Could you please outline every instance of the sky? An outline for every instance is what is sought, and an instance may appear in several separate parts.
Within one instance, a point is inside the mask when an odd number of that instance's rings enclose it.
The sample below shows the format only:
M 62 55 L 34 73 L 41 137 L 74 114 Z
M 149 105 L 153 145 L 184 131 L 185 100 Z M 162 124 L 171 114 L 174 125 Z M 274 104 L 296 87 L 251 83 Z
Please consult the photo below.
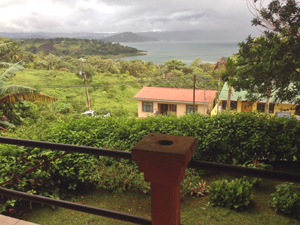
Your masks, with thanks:
M 254 35 L 260 33 L 257 29 L 251 26 L 251 21 L 253 17 L 247 7 L 246 0 L 0 0 L 0 32 L 40 32 L 55 33 L 60 32 L 64 33 L 85 32 L 109 32 L 113 33 L 128 32 L 163 31 L 209 30 L 224 30 L 238 33 L 241 32 Z

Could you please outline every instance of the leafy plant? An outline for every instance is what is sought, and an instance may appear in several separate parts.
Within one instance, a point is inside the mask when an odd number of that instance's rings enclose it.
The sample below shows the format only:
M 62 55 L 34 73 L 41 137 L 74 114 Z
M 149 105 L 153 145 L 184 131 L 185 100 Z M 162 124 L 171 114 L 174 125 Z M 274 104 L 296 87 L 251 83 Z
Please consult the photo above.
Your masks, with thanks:
M 96 187 L 110 190 L 114 190 L 118 192 L 121 192 L 125 190 L 136 190 L 141 191 L 146 194 L 150 192 L 150 182 L 145 182 L 143 173 L 137 170 L 137 165 L 126 165 L 126 163 L 114 162 L 110 165 L 108 157 L 102 157 L 101 161 L 103 162 L 100 165 L 96 167 L 95 172 L 91 175 L 90 180 L 94 180 Z
M 251 168 L 260 169 L 267 169 L 271 170 L 273 169 L 272 165 L 268 164 L 263 164 L 265 163 L 260 162 L 256 159 L 252 161 L 251 160 L 246 162 L 240 166 Z M 244 180 L 249 182 L 252 186 L 259 185 L 263 180 L 263 179 L 255 177 L 242 176 Z
M 185 173 L 182 180 L 180 184 L 180 188 L 181 194 L 182 196 L 191 195 L 204 196 L 207 194 L 208 194 L 209 185 L 207 185 L 205 181 L 200 180 L 199 171 L 190 168 L 186 168 Z
M 210 185 L 208 183 L 207 185 L 205 181 L 201 181 L 203 182 L 199 182 L 197 185 L 197 186 L 192 187 L 190 190 L 190 195 L 194 195 L 194 194 L 198 196 L 204 196 L 208 194 L 209 193 L 209 189 Z
M 278 212 L 300 219 L 300 185 L 298 184 L 285 182 L 276 186 L 276 192 L 271 194 L 272 199 L 269 203 L 270 206 L 273 207 L 276 212 Z
M 226 207 L 232 209 L 242 209 L 248 206 L 253 197 L 253 196 L 250 192 L 252 185 L 248 182 L 243 179 L 237 179 L 236 177 L 236 179 L 230 182 L 224 179 L 225 180 L 218 180 L 212 183 L 209 189 L 210 194 L 211 196 L 210 197 L 212 201 L 212 205 L 216 205 Z

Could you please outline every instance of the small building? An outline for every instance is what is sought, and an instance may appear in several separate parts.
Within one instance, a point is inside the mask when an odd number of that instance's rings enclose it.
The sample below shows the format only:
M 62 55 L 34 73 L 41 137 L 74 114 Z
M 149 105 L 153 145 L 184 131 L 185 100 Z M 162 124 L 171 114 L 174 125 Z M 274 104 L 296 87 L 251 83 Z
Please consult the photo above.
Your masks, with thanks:
M 241 112 L 246 111 L 244 112 L 253 111 L 265 112 L 265 109 L 266 99 L 262 99 L 261 101 L 252 103 L 253 104 L 248 104 L 248 102 L 246 98 L 247 91 L 241 91 L 239 92 L 235 91 L 232 87 L 232 91 L 230 105 L 230 110 Z M 276 103 L 274 98 L 270 98 L 269 103 L 269 113 L 270 113 L 274 115 L 279 115 L 283 113 L 283 112 L 286 114 L 295 115 L 296 107 L 294 104 L 288 102 Z M 219 112 L 226 109 L 228 93 L 229 88 L 228 87 L 227 83 L 225 83 L 220 93 L 219 100 Z M 211 115 L 216 115 L 217 113 L 217 103 L 211 113 Z
M 143 87 L 134 97 L 134 99 L 138 100 L 138 117 L 144 117 L 148 116 L 155 115 L 155 110 L 160 114 L 172 113 L 181 116 L 193 112 L 193 89 L 172 88 L 156 87 Z M 195 112 L 207 115 L 211 111 L 213 107 L 213 103 L 216 96 L 217 91 L 213 90 L 199 90 L 195 89 Z M 205 100 L 203 99 L 205 94 Z

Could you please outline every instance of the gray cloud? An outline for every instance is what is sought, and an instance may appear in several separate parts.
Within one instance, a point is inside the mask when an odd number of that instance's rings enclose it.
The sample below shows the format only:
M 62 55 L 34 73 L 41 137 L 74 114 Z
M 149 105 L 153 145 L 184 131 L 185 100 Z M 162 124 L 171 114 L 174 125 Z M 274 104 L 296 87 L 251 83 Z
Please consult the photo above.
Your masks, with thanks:
M 248 32 L 249 34 L 255 30 L 251 26 L 252 15 L 248 10 L 245 1 L 235 0 L 211 0 L 207 1 L 203 0 L 142 0 L 45 0 L 41 1 L 37 0 L 26 1 L 22 0 L 1 0 L 0 7 L 0 30 L 4 32 L 7 31 L 30 31 L 53 32 L 123 32 L 127 31 L 140 32 L 154 30 L 221 30 L 231 30 L 237 32 Z

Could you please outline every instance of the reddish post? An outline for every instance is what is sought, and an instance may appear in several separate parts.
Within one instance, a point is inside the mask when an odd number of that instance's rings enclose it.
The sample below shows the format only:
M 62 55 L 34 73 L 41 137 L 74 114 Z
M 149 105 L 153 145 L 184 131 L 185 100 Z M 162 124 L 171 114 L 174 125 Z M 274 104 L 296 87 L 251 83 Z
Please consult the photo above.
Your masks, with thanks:
M 148 133 L 132 150 L 132 159 L 138 162 L 139 170 L 144 173 L 145 180 L 151 183 L 152 225 L 180 225 L 180 182 L 184 174 L 186 166 L 189 163 L 196 148 L 196 138 L 192 137 L 178 136 L 162 134 Z

